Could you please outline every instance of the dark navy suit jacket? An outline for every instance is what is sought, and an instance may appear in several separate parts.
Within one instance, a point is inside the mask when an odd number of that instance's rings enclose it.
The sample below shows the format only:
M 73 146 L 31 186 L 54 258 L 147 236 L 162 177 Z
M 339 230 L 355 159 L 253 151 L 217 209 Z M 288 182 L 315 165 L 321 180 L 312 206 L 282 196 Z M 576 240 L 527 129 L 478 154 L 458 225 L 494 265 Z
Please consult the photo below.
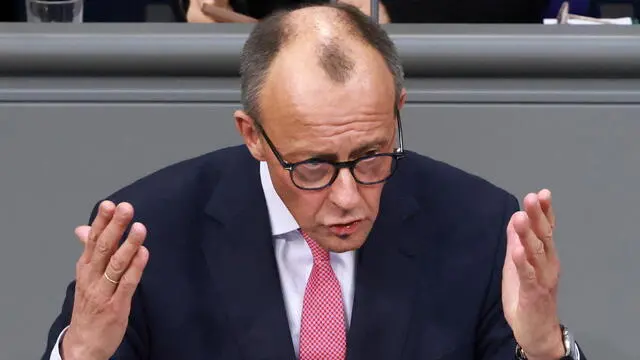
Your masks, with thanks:
M 115 202 L 129 201 L 135 207 L 135 219 L 148 227 L 146 245 L 150 251 L 150 259 L 134 298 L 128 330 L 113 359 L 120 360 L 215 360 L 295 360 L 279 279 L 265 199 L 261 187 L 258 162 L 254 160 L 243 145 L 217 151 L 167 167 L 138 181 L 107 198 Z M 510 217 L 519 207 L 513 196 L 481 179 L 442 163 L 414 153 L 409 153 L 384 188 L 378 218 L 368 239 L 357 255 L 355 295 L 348 345 L 348 360 L 469 360 L 474 359 L 513 360 L 515 343 L 512 332 L 505 320 L 501 305 L 501 275 L 506 246 L 505 229 Z M 71 282 L 60 314 L 52 325 L 43 359 L 47 359 L 58 335 L 70 322 L 75 285 Z

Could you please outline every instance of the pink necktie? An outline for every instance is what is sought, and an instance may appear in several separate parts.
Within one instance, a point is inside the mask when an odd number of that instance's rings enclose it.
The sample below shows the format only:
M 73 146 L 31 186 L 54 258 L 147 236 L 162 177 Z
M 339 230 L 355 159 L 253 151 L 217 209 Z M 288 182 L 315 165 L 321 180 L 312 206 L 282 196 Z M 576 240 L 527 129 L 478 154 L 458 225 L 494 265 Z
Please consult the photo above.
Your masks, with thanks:
M 313 266 L 306 287 L 303 303 L 300 334 L 300 360 L 344 360 L 346 356 L 346 334 L 342 294 L 340 285 L 331 265 L 328 251 L 323 249 L 305 233 L 300 231 L 310 248 L 313 256 Z

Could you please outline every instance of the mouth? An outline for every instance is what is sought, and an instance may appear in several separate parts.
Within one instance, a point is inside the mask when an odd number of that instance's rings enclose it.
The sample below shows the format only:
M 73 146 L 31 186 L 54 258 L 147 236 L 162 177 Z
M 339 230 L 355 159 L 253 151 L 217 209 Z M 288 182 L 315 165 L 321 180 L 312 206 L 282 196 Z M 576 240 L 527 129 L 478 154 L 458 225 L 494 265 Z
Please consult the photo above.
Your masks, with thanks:
M 329 228 L 332 234 L 341 238 L 345 238 L 351 235 L 357 231 L 359 224 L 363 221 L 359 220 L 350 222 L 339 224 L 330 225 Z

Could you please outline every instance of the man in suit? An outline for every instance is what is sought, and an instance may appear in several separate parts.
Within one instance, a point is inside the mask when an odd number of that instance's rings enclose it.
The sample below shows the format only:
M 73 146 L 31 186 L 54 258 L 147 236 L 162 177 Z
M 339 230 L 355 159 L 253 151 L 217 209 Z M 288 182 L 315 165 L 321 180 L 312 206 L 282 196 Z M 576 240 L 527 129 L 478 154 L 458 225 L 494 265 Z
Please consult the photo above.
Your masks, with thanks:
M 246 146 L 223 149 L 167 167 L 120 190 L 98 205 L 89 224 L 75 229 L 86 248 L 77 263 L 76 281 L 69 286 L 63 309 L 51 328 L 44 359 L 118 359 L 317 360 L 321 359 L 382 360 L 510 360 L 516 357 L 536 360 L 585 359 L 557 315 L 558 260 L 553 239 L 554 220 L 549 191 L 527 195 L 521 212 L 514 197 L 481 179 L 437 161 L 403 149 L 400 112 L 405 100 L 402 66 L 393 44 L 384 31 L 352 6 L 326 5 L 275 14 L 254 27 L 241 56 L 243 109 L 233 115 Z

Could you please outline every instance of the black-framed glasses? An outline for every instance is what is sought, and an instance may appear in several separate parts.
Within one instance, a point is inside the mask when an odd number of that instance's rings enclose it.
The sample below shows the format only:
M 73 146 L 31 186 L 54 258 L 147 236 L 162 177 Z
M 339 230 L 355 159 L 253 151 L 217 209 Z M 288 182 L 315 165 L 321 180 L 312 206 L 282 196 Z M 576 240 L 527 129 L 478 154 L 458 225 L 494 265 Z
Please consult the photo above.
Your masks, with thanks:
M 283 168 L 288 170 L 292 181 L 295 186 L 303 190 L 319 190 L 331 186 L 336 179 L 340 170 L 344 168 L 348 169 L 357 183 L 365 185 L 372 185 L 384 182 L 390 178 L 396 170 L 400 159 L 404 157 L 403 139 L 401 121 L 399 110 L 396 107 L 395 112 L 397 122 L 399 147 L 391 153 L 378 153 L 364 156 L 350 161 L 338 162 L 315 158 L 293 163 L 285 161 L 258 121 L 254 121 L 257 128 Z

